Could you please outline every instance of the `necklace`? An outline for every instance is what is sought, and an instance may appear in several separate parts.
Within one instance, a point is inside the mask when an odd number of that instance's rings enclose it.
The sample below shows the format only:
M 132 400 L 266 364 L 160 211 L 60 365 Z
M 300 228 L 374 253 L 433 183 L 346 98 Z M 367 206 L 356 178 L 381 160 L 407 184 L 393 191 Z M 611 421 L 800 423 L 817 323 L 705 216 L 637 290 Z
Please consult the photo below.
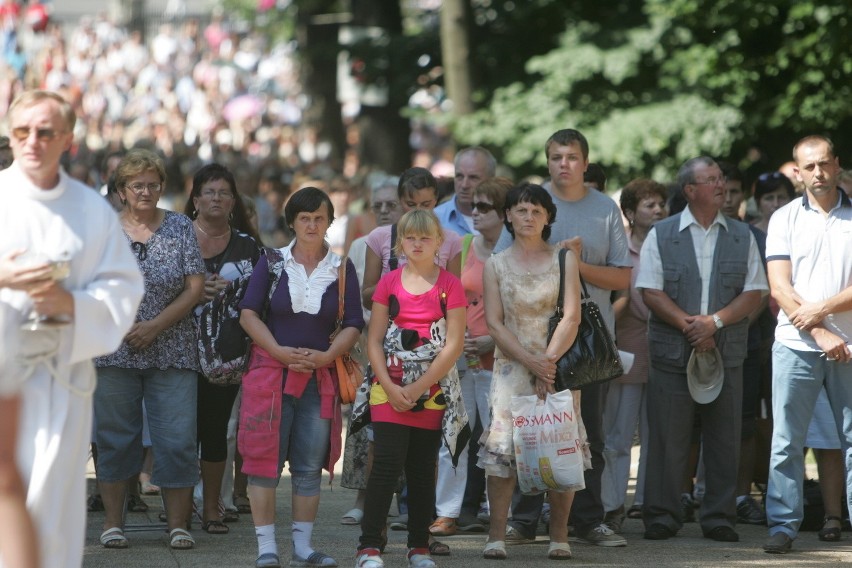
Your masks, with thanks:
M 193 224 L 200 232 L 206 236 L 211 239 L 220 239 L 230 234 L 231 230 L 229 226 L 227 231 L 221 235 L 215 236 L 208 234 L 200 225 L 196 220 Z

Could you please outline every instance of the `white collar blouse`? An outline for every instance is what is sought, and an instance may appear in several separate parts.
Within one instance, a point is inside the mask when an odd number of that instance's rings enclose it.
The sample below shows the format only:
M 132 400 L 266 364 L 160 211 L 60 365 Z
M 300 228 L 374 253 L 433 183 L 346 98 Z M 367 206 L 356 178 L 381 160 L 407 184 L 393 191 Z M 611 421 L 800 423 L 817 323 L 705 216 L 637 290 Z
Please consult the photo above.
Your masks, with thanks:
M 295 238 L 288 246 L 280 249 L 283 257 L 284 267 L 288 277 L 288 286 L 292 305 L 293 313 L 303 312 L 314 315 L 319 313 L 322 298 L 329 285 L 336 281 L 340 275 L 338 271 L 342 258 L 330 250 L 309 276 L 303 265 L 297 262 L 293 256 L 292 249 L 296 242 Z

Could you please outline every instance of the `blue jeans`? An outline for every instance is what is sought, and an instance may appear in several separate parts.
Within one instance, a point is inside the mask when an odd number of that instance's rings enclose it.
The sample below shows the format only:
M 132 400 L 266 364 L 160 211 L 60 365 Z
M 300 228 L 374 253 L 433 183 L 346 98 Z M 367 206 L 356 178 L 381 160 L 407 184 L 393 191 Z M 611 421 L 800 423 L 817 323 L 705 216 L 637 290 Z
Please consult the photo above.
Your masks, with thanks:
M 837 426 L 845 461 L 847 494 L 852 496 L 852 364 L 830 361 L 820 352 L 792 350 L 776 342 L 773 348 L 773 431 L 766 503 L 766 510 L 770 535 L 783 532 L 792 538 L 797 536 L 803 517 L 804 443 L 817 398 L 824 385 Z
M 173 369 L 129 369 L 114 367 L 97 368 L 98 383 L 94 396 L 94 410 L 96 418 L 95 438 L 98 448 L 98 480 L 106 482 L 123 481 L 137 475 L 142 468 L 143 450 L 143 413 L 142 402 L 144 398 L 150 432 L 151 442 L 155 457 L 151 483 L 166 488 L 194 487 L 198 480 L 196 441 L 197 372 L 191 370 Z
M 331 420 L 320 418 L 321 401 L 315 376 L 307 384 L 300 399 L 286 394 L 282 398 L 282 407 L 279 434 L 279 452 L 278 475 L 275 479 L 255 476 L 249 476 L 248 483 L 255 486 L 270 488 L 277 487 L 285 461 L 289 461 L 292 490 L 294 495 L 310 497 L 320 493 L 322 470 L 328 457 L 331 428 Z

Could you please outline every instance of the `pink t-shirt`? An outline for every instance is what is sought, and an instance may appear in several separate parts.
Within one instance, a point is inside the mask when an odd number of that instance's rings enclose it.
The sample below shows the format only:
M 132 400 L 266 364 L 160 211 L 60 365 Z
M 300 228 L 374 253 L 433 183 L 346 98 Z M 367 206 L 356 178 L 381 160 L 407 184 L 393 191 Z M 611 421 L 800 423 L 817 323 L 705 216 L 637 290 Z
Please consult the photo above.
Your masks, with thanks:
M 387 274 L 381 278 L 373 295 L 373 302 L 390 307 L 390 298 L 393 294 L 399 303 L 399 313 L 394 317 L 394 321 L 399 327 L 416 331 L 419 337 L 425 341 L 430 341 L 432 323 L 445 316 L 441 306 L 441 296 L 445 294 L 446 311 L 467 306 L 467 300 L 460 280 L 448 271 L 442 269 L 434 286 L 427 292 L 415 295 L 406 291 L 401 282 L 402 268 Z M 435 430 L 440 429 L 444 410 L 439 384 L 432 385 L 429 391 L 428 402 L 423 408 L 404 412 L 396 412 L 386 400 L 384 391 L 375 380 L 370 399 L 372 421 L 389 422 L 415 427 Z M 402 371 L 401 364 L 388 367 L 388 373 L 392 381 L 397 384 L 402 384 Z
M 366 237 L 366 245 L 382 260 L 382 277 L 390 271 L 389 262 L 390 258 L 391 242 L 391 225 L 377 227 Z M 443 229 L 444 241 L 439 251 L 438 258 L 438 265 L 442 268 L 446 269 L 448 262 L 461 253 L 461 237 L 453 231 L 447 229 Z M 398 256 L 398 267 L 402 267 L 407 262 L 405 256 Z M 399 234 L 397 238 L 399 241 Z
M 485 309 L 483 295 L 484 291 L 483 278 L 485 262 L 476 255 L 472 242 L 465 260 L 465 264 L 462 268 L 461 280 L 465 291 L 467 302 L 467 332 L 472 337 L 489 336 L 485 315 Z M 483 368 L 489 370 L 493 369 L 493 351 L 480 356 L 480 361 Z

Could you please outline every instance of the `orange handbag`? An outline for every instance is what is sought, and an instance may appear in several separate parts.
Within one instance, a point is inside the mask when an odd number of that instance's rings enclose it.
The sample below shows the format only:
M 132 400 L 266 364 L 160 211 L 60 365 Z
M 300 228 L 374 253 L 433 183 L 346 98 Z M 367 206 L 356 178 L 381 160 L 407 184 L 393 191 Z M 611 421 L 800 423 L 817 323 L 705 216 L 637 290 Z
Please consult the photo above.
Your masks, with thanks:
M 342 404 L 351 404 L 355 399 L 356 392 L 364 377 L 364 372 L 359 363 L 348 352 L 335 358 L 335 364 L 338 381 L 340 399 Z M 332 342 L 342 328 L 342 321 L 344 309 L 344 302 L 347 258 L 343 257 L 339 270 L 339 278 L 338 282 L 339 292 L 339 302 L 336 328 L 329 338 Z

